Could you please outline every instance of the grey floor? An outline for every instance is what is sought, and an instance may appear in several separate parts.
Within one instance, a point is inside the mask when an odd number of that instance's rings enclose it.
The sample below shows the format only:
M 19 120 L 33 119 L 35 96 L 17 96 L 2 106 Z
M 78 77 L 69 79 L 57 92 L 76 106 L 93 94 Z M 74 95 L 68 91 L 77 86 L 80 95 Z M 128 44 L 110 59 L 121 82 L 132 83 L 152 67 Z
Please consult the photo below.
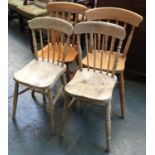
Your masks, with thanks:
M 104 129 L 104 119 L 103 114 L 104 108 L 96 106 L 85 105 L 82 109 L 73 107 L 68 111 L 68 118 L 65 129 L 64 141 L 61 141 L 57 135 L 51 135 L 51 128 L 48 116 L 45 112 L 41 103 L 37 105 L 31 97 L 31 92 L 29 91 L 19 96 L 16 119 L 16 123 L 11 120 L 12 108 L 12 104 L 13 100 L 12 96 L 14 87 L 13 74 L 14 72 L 29 62 L 33 57 L 30 48 L 29 38 L 27 32 L 21 35 L 19 31 L 18 22 L 14 21 L 9 23 L 8 36 L 9 59 L 8 66 L 9 71 L 8 82 L 9 89 L 8 94 L 9 99 L 8 110 L 8 132 L 9 136 L 8 143 L 9 148 L 8 149 L 9 155 L 100 155 L 109 154 L 105 152 Z M 138 83 L 134 81 L 127 80 L 125 81 L 126 87 L 126 110 L 127 112 L 125 120 L 119 118 L 120 111 L 119 110 L 119 104 L 118 87 L 117 85 L 113 95 L 113 105 L 112 128 L 112 150 L 109 155 L 146 155 L 146 136 L 145 132 L 146 120 L 145 113 L 146 105 L 145 88 L 145 83 Z M 59 127 L 63 101 L 63 94 L 56 105 L 56 113 L 55 111 L 57 126 L 57 130 Z M 41 102 L 41 96 L 38 96 Z

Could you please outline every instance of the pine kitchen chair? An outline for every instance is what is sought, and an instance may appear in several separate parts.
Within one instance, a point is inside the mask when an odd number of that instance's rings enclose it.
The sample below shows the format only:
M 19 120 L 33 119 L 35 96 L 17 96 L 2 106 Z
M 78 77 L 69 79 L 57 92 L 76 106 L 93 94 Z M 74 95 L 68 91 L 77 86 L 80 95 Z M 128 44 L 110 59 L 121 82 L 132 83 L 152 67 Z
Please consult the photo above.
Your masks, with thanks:
M 68 22 L 58 18 L 48 17 L 38 17 L 33 19 L 28 22 L 29 26 L 32 31 L 34 49 L 35 53 L 35 58 L 31 62 L 21 69 L 14 73 L 15 86 L 14 90 L 13 109 L 13 116 L 12 114 L 13 119 L 15 119 L 16 111 L 18 96 L 18 92 L 19 84 L 26 86 L 28 87 L 24 90 L 21 92 L 25 92 L 27 90 L 32 90 L 39 93 L 43 94 L 47 96 L 49 100 L 49 104 L 47 104 L 47 108 L 49 112 L 51 121 L 52 129 L 54 129 L 54 107 L 58 98 L 63 90 L 64 85 L 63 76 L 66 70 L 66 66 L 64 63 L 66 56 L 69 44 L 69 40 L 70 36 L 73 32 L 73 25 Z M 43 57 L 37 57 L 37 52 L 39 49 L 43 50 L 43 44 L 42 33 L 43 31 L 47 33 L 48 39 L 48 51 L 53 50 L 53 55 L 55 55 L 55 50 L 59 45 L 59 54 L 57 55 L 57 59 L 50 59 L 51 57 L 50 53 L 48 53 L 48 57 L 46 59 Z M 51 41 L 50 38 L 51 33 L 49 32 L 53 30 L 56 30 L 61 34 L 67 35 L 63 43 L 64 48 L 63 49 L 63 53 L 61 50 L 61 46 L 62 44 L 57 45 L 56 43 Z M 53 97 L 51 90 L 59 79 L 61 79 L 62 84 L 63 85 L 58 88 L 57 94 Z M 36 31 L 38 32 L 39 30 L 40 38 L 40 43 L 36 43 Z M 63 58 L 60 63 L 60 51 L 63 56 Z
M 50 2 L 49 4 L 48 2 L 47 8 L 49 15 L 49 16 L 56 17 L 66 20 L 73 24 L 73 26 L 77 23 L 84 20 L 85 11 L 87 10 L 87 7 L 82 5 L 70 2 Z M 71 46 L 69 46 L 68 53 L 66 57 L 65 63 L 66 63 L 67 68 L 66 73 L 67 81 L 69 81 L 71 77 L 70 76 L 72 73 L 69 68 L 69 64 L 70 64 L 76 60 L 77 58 L 76 38 L 76 35 L 73 33 L 71 37 L 71 41 L 70 42 Z M 64 37 L 64 35 L 61 35 L 61 38 L 56 37 L 55 42 L 57 42 L 57 44 L 59 44 L 59 40 L 60 38 L 63 43 Z M 43 52 L 44 50 L 44 56 L 47 57 L 47 51 L 48 47 L 46 46 L 45 45 Z M 54 33 L 52 34 L 57 35 L 57 33 L 58 32 L 54 31 L 50 33 Z M 38 56 L 40 57 L 42 52 L 40 52 L 42 51 L 38 52 Z M 62 59 L 61 55 L 60 57 L 60 61 Z M 56 53 L 58 53 L 57 49 L 56 48 Z M 76 62 L 78 63 L 77 60 Z M 51 50 L 50 52 L 52 52 Z M 51 36 L 52 38 L 52 35 Z
M 126 33 L 124 28 L 115 24 L 97 21 L 85 21 L 87 22 L 82 22 L 75 25 L 74 29 L 74 33 L 77 34 L 77 40 L 79 56 L 80 68 L 76 73 L 72 80 L 64 87 L 65 95 L 65 99 L 64 106 L 62 114 L 62 120 L 60 130 L 61 138 L 64 134 L 63 128 L 64 130 L 64 125 L 66 118 L 66 112 L 67 108 L 73 104 L 75 100 L 79 100 L 83 102 L 89 103 L 93 103 L 101 106 L 105 106 L 105 118 L 106 140 L 106 150 L 110 152 L 111 144 L 111 117 L 110 115 L 111 111 L 111 107 L 112 93 L 116 83 L 117 79 L 115 75 L 116 70 L 123 39 L 125 38 Z M 111 39 L 111 46 L 117 46 L 117 51 L 114 58 L 112 56 L 112 51 L 108 57 L 104 57 L 105 50 L 104 45 L 105 37 L 107 34 Z M 82 62 L 82 53 L 85 52 L 81 50 L 80 37 L 81 33 L 85 35 L 86 45 L 86 51 L 87 63 L 86 68 L 83 67 Z M 101 45 L 102 48 L 97 48 L 97 35 L 100 35 L 102 40 Z M 109 62 L 106 67 L 106 71 L 102 71 L 103 63 L 106 59 Z M 89 49 L 93 46 L 92 54 L 94 55 L 93 60 L 89 55 Z M 92 37 L 91 44 L 87 41 Z M 93 61 L 93 66 L 90 66 L 90 61 Z M 112 73 L 110 73 L 110 68 L 112 68 Z M 97 64 L 100 64 L 100 67 L 98 68 Z M 111 58 L 113 63 L 110 64 Z M 117 39 L 117 42 L 113 41 Z
M 125 118 L 125 90 L 124 77 L 125 63 L 127 58 L 127 54 L 136 28 L 139 26 L 143 19 L 143 17 L 136 13 L 135 12 L 120 8 L 114 7 L 100 7 L 98 8 L 90 9 L 86 11 L 86 16 L 88 21 L 98 21 L 100 20 L 118 24 L 119 25 L 123 26 L 126 30 L 127 34 L 120 54 L 119 55 L 119 59 L 118 64 L 116 70 L 116 72 L 119 76 L 119 88 L 120 100 L 121 118 Z M 105 51 L 107 51 L 103 54 L 107 57 L 111 54 L 111 60 L 112 62 L 114 58 L 117 53 L 115 52 L 116 48 L 113 46 L 111 46 L 110 50 L 114 51 L 113 52 L 112 54 L 108 50 L 109 42 L 110 40 L 108 36 L 106 36 L 105 41 Z M 90 51 L 89 53 L 90 61 L 89 63 L 90 67 L 93 67 L 94 61 L 93 63 L 94 56 Z M 103 65 L 102 69 L 105 70 L 108 63 L 108 59 L 104 61 L 103 60 Z M 101 38 L 100 35 L 97 36 L 98 40 L 98 45 L 96 46 L 100 47 Z M 83 65 L 87 65 L 87 58 L 85 57 L 82 61 Z M 97 68 L 100 68 L 100 63 L 97 63 Z M 112 67 L 110 67 L 109 69 L 111 73 L 112 71 Z M 97 60 L 99 56 L 97 54 Z M 116 39 L 112 40 L 115 41 L 115 40 Z

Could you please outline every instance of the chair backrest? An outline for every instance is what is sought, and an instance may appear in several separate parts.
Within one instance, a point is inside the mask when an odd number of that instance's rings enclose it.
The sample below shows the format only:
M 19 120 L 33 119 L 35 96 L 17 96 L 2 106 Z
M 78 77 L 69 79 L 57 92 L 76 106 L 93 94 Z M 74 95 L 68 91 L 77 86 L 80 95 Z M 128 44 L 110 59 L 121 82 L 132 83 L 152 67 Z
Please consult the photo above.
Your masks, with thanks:
M 106 21 L 110 22 L 115 23 L 122 26 L 126 29 L 126 38 L 124 42 L 122 47 L 123 47 L 121 52 L 123 57 L 125 58 L 128 52 L 129 47 L 131 43 L 135 29 L 135 28 L 139 26 L 143 19 L 143 17 L 136 13 L 135 12 L 120 8 L 114 7 L 101 7 L 92 9 L 86 11 L 86 16 L 88 21 L 98 20 L 102 21 Z M 108 45 L 108 35 L 106 38 L 106 48 Z
M 85 21 L 87 22 L 82 22 L 75 25 L 74 30 L 74 31 L 77 35 L 77 43 L 79 54 L 80 70 L 82 70 L 82 55 L 80 39 L 80 35 L 83 34 L 85 35 L 86 50 L 87 58 L 87 63 L 88 71 L 90 67 L 89 64 L 89 54 L 88 54 L 90 47 L 93 51 L 94 56 L 93 59 L 94 64 L 93 69 L 95 72 L 96 68 L 96 55 L 99 55 L 98 60 L 99 62 L 100 60 L 100 71 L 102 74 L 102 66 L 104 59 L 104 55 L 102 54 L 106 51 L 105 46 L 105 38 L 107 35 L 112 38 L 110 38 L 111 45 L 110 48 L 111 49 L 115 46 L 117 46 L 117 53 L 113 62 L 114 63 L 110 63 L 111 61 L 111 55 L 113 51 L 111 50 L 109 51 L 110 53 L 108 57 L 109 58 L 105 57 L 105 59 L 108 59 L 107 69 L 106 71 L 108 75 L 109 71 L 110 65 L 114 65 L 112 67 L 112 78 L 115 74 L 115 72 L 117 65 L 122 43 L 126 35 L 125 27 L 124 29 L 123 27 L 112 23 L 96 21 Z M 97 36 L 99 35 L 101 39 L 100 42 L 100 48 L 98 48 L 97 42 L 98 44 Z M 89 43 L 88 40 L 91 40 Z
M 38 17 L 29 21 L 29 26 L 32 31 L 33 43 L 35 54 L 36 59 L 38 60 L 38 51 L 40 50 L 42 51 L 42 55 L 41 60 L 50 62 L 51 61 L 54 63 L 60 64 L 64 65 L 65 58 L 67 53 L 67 48 L 69 45 L 69 41 L 70 37 L 73 32 L 73 28 L 72 24 L 62 19 L 53 17 Z M 44 48 L 43 42 L 44 38 L 47 38 L 47 42 L 48 50 L 47 56 L 45 59 L 43 46 Z M 61 37 L 59 37 L 59 42 L 54 41 L 56 40 L 55 35 L 50 32 L 52 31 L 57 31 L 57 33 L 59 36 L 66 35 L 65 36 L 63 43 Z M 57 49 L 58 53 L 56 56 L 55 54 Z M 51 41 L 51 34 L 53 35 Z M 64 48 L 62 50 L 62 46 L 63 44 Z M 50 51 L 54 51 L 51 53 L 50 55 Z M 62 59 L 61 61 L 60 59 L 60 55 Z M 36 37 L 40 39 L 39 40 L 37 39 L 36 38 Z M 40 60 L 40 57 L 39 58 Z
M 73 25 L 73 26 L 77 23 L 81 21 L 85 20 L 85 12 L 87 9 L 87 7 L 83 5 L 74 3 L 72 2 L 50 2 L 52 3 L 48 3 L 47 8 L 48 11 L 50 16 L 54 17 L 58 17 L 68 21 L 72 23 Z M 73 46 L 76 45 L 76 35 L 73 33 L 72 37 L 71 42 Z

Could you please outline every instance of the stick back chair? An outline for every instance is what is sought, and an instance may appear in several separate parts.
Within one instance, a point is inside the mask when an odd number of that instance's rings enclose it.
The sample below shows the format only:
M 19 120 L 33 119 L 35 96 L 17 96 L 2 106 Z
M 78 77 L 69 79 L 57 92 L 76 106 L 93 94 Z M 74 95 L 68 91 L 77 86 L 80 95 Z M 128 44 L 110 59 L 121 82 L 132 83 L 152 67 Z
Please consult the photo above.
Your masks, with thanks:
M 13 119 L 15 119 L 17 103 L 18 96 L 18 92 L 19 84 L 27 86 L 27 88 L 21 92 L 25 92 L 27 90 L 32 90 L 45 95 L 49 98 L 49 104 L 47 104 L 47 107 L 50 115 L 52 127 L 54 130 L 54 106 L 57 101 L 58 98 L 63 90 L 64 83 L 63 79 L 63 75 L 66 70 L 66 66 L 64 63 L 66 57 L 67 51 L 69 44 L 69 38 L 73 31 L 73 26 L 68 22 L 58 18 L 48 17 L 38 17 L 29 21 L 29 26 L 32 31 L 34 49 L 35 53 L 35 58 L 31 62 L 21 69 L 14 73 L 15 86 L 14 90 L 13 109 L 13 116 L 12 114 Z M 49 53 L 47 58 L 41 57 L 37 57 L 38 48 L 39 49 L 43 50 L 43 39 L 42 34 L 46 31 L 48 38 L 48 54 L 51 47 L 53 50 L 53 55 L 55 54 L 55 50 L 59 45 L 59 55 L 57 55 L 57 59 L 50 59 L 50 55 Z M 63 34 L 62 33 L 66 35 L 66 39 L 63 43 L 64 48 L 62 53 L 61 49 L 61 44 L 57 45 L 55 42 L 51 42 L 50 37 L 51 33 L 49 32 L 53 30 L 57 30 L 59 33 Z M 50 89 L 56 84 L 56 83 L 60 78 L 62 81 L 62 85 L 58 89 L 57 93 L 54 97 Z M 36 32 L 38 32 L 39 31 L 40 37 L 40 41 L 38 44 L 36 41 Z M 63 55 L 63 59 L 60 63 L 60 50 Z
M 122 43 L 122 42 L 125 37 L 126 33 L 124 28 L 115 24 L 103 22 L 95 21 L 85 21 L 87 22 L 82 22 L 75 25 L 74 31 L 77 35 L 77 40 L 79 56 L 80 68 L 76 73 L 72 80 L 64 87 L 65 95 L 65 99 L 63 111 L 62 115 L 61 132 L 61 136 L 63 136 L 63 131 L 64 125 L 66 118 L 66 109 L 78 99 L 79 100 L 87 101 L 101 106 L 105 106 L 106 111 L 105 112 L 105 117 L 106 139 L 106 147 L 107 151 L 110 151 L 111 145 L 111 117 L 110 119 L 111 107 L 112 93 L 117 80 L 117 78 L 115 75 Z M 117 47 L 117 51 L 115 57 L 111 57 L 113 51 L 109 51 L 111 54 L 107 57 L 103 56 L 105 51 L 104 46 L 105 36 L 108 35 L 111 39 L 111 45 L 114 46 L 113 38 L 119 41 L 115 44 Z M 82 53 L 81 49 L 80 40 L 80 35 L 84 33 L 86 40 L 86 47 L 87 67 L 83 69 L 82 60 Z M 89 57 L 89 47 L 94 46 L 93 52 L 94 58 L 93 56 L 93 66 L 90 66 L 90 61 L 92 61 L 92 58 Z M 97 47 L 97 36 L 100 34 L 102 42 L 101 43 L 102 49 L 98 50 Z M 107 58 L 109 63 L 108 63 L 106 67 L 106 71 L 102 71 L 103 63 L 101 62 L 107 61 Z M 100 68 L 97 67 L 98 63 L 97 60 L 100 60 Z M 92 36 L 92 41 L 90 45 L 88 41 Z M 109 64 L 112 58 L 113 64 Z M 110 73 L 110 67 L 112 67 L 112 73 Z
M 82 5 L 70 2 L 50 2 L 49 4 L 48 2 L 47 8 L 49 15 L 53 17 L 57 17 L 68 21 L 73 24 L 73 26 L 80 21 L 83 21 L 84 19 L 85 12 L 87 9 L 88 8 Z M 69 69 L 69 64 L 71 63 L 77 59 L 76 39 L 76 35 L 73 33 L 71 37 L 71 40 L 70 44 L 73 45 L 69 47 L 65 62 L 67 66 L 66 74 L 67 80 L 68 81 L 70 80 L 70 76 L 72 72 Z M 64 38 L 64 35 L 61 35 L 61 37 L 57 36 L 57 34 L 57 32 L 55 31 L 51 32 L 56 36 L 56 41 L 58 45 L 60 40 L 63 42 Z M 47 46 L 45 46 L 44 49 L 44 54 L 46 57 L 47 53 Z M 41 55 L 41 50 L 38 54 L 39 58 Z M 52 55 L 52 51 L 50 51 L 51 53 Z M 76 61 L 77 63 L 78 65 L 78 62 Z M 56 53 L 58 53 L 57 51 Z
M 118 64 L 116 69 L 116 73 L 118 73 L 119 77 L 119 88 L 120 100 L 121 118 L 124 118 L 125 116 L 125 90 L 124 77 L 125 63 L 127 58 L 127 54 L 133 37 L 134 31 L 135 33 L 135 28 L 139 26 L 143 19 L 143 17 L 136 13 L 125 9 L 113 7 L 99 7 L 101 8 L 96 8 L 87 10 L 86 12 L 86 16 L 88 21 L 105 21 L 113 23 L 115 23 L 122 26 L 126 29 L 127 34 L 120 54 L 119 55 L 119 59 Z M 115 50 L 117 49 L 112 45 L 111 46 L 109 45 L 110 39 L 108 35 L 107 35 L 105 39 L 105 46 L 104 44 L 105 51 L 104 56 L 107 57 L 110 55 L 109 49 L 113 51 L 112 55 L 111 56 L 111 63 L 110 61 L 111 64 L 116 54 Z M 90 60 L 90 67 L 93 67 L 93 59 L 94 55 L 90 52 L 92 51 L 90 50 L 89 54 Z M 100 46 L 101 38 L 99 34 L 97 37 L 98 41 L 97 48 L 99 49 L 102 47 Z M 103 64 L 102 69 L 105 70 L 108 63 L 110 63 L 107 60 L 102 62 Z M 85 65 L 87 65 L 87 58 L 85 57 L 82 62 Z M 100 68 L 100 62 L 101 61 L 97 60 L 97 68 Z M 109 70 L 112 71 L 112 67 L 110 67 Z M 113 39 L 113 42 L 115 42 L 115 39 Z

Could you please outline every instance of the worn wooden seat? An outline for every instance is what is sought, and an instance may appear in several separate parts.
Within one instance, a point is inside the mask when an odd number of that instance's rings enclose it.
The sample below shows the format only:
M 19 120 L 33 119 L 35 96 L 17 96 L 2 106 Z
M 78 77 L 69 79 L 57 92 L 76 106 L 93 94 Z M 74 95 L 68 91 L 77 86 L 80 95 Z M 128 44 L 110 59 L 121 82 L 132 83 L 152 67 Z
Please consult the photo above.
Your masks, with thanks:
M 133 37 L 134 31 L 135 33 L 135 28 L 139 26 L 143 19 L 143 17 L 136 13 L 132 11 L 121 8 L 113 7 L 100 7 L 98 8 L 90 9 L 86 11 L 86 16 L 88 21 L 104 21 L 112 23 L 115 23 L 122 26 L 126 29 L 127 34 L 123 45 L 122 48 L 121 52 L 119 56 L 118 63 L 116 70 L 119 76 L 119 85 L 120 97 L 121 117 L 124 118 L 125 116 L 125 95 L 124 76 L 125 65 L 127 58 L 127 54 Z M 113 46 L 109 46 L 109 42 L 111 41 L 109 36 L 106 36 L 105 40 L 104 41 L 105 47 L 104 45 L 105 53 L 103 54 L 106 58 L 111 53 L 107 52 L 112 49 L 113 53 L 111 56 L 111 61 L 113 61 L 113 58 L 116 52 L 116 48 Z M 103 47 L 100 46 L 101 39 L 102 39 L 99 34 L 97 37 L 98 42 L 97 45 L 97 50 L 99 50 Z M 105 70 L 106 70 L 106 66 L 108 65 L 108 61 L 106 60 L 102 62 L 102 69 Z M 90 52 L 91 61 L 90 59 L 90 66 L 94 65 L 93 64 L 93 56 Z M 85 65 L 87 65 L 86 60 L 86 58 L 84 58 L 82 62 Z M 99 65 L 100 61 L 98 59 L 96 60 Z M 112 70 L 111 66 L 110 68 L 110 72 Z M 115 39 L 113 39 L 113 42 L 115 42 Z M 88 51 L 91 52 L 91 51 L 92 50 Z
M 58 98 L 63 90 L 64 84 L 65 82 L 63 78 L 64 73 L 66 70 L 66 66 L 64 63 L 67 52 L 67 51 L 69 44 L 69 38 L 73 31 L 73 26 L 68 22 L 58 18 L 46 17 L 39 17 L 33 19 L 29 21 L 29 26 L 32 31 L 34 49 L 35 53 L 35 59 L 34 59 L 28 64 L 21 69 L 14 73 L 15 86 L 13 104 L 13 114 L 12 116 L 14 120 L 15 118 L 16 110 L 18 95 L 18 90 L 19 84 L 21 84 L 27 86 L 27 88 L 21 92 L 24 92 L 29 89 L 47 96 L 49 99 L 49 104 L 47 105 L 49 114 L 51 119 L 52 128 L 54 129 L 54 106 Z M 63 59 L 60 61 L 59 57 L 56 62 L 55 59 L 49 59 L 51 58 L 44 59 L 44 57 L 40 58 L 37 56 L 37 52 L 39 49 L 43 49 L 43 42 L 42 31 L 47 32 L 48 40 L 48 44 L 46 45 L 50 46 L 51 42 L 50 41 L 51 30 L 56 30 L 60 33 L 62 34 L 63 33 L 66 37 L 66 38 L 63 43 L 64 47 L 62 54 L 63 54 Z M 51 89 L 56 83 L 60 78 L 62 83 L 55 96 L 52 95 Z M 39 30 L 40 42 L 36 42 L 36 31 L 38 32 Z M 52 46 L 54 47 L 55 45 L 53 42 Z M 55 51 L 53 51 L 54 55 Z M 60 42 L 59 45 L 61 45 Z
M 63 19 L 68 21 L 74 25 L 79 22 L 84 20 L 85 11 L 87 10 L 87 7 L 82 5 L 70 2 L 50 2 L 49 4 L 48 2 L 47 8 L 49 15 L 49 16 L 56 17 Z M 67 54 L 65 62 L 67 66 L 66 77 L 68 82 L 71 78 L 70 76 L 75 73 L 74 72 L 72 73 L 69 68 L 70 63 L 74 62 L 76 59 L 76 63 L 78 63 L 77 60 L 77 55 L 76 40 L 76 35 L 74 34 L 72 34 L 70 43 L 71 43 L 69 48 L 68 50 L 68 54 Z M 64 39 L 64 35 L 58 36 L 57 32 L 55 31 L 56 32 L 52 32 L 51 31 L 52 35 L 56 36 L 56 40 L 52 40 L 55 41 L 59 44 L 59 40 L 63 41 Z M 46 56 L 47 58 L 47 46 L 45 46 L 43 50 L 45 58 Z M 41 53 L 41 51 L 39 51 L 39 56 Z M 52 48 L 51 50 L 51 54 L 52 56 Z M 56 54 L 58 50 L 56 48 Z M 62 47 L 63 49 L 63 44 Z M 49 57 L 51 58 L 53 57 Z
M 77 55 L 77 51 L 76 48 L 72 47 L 72 45 L 68 46 L 69 55 L 68 53 L 66 56 L 65 62 L 68 63 L 73 62 L 75 59 Z M 60 61 L 62 61 L 63 57 L 62 53 L 63 53 L 64 48 L 63 44 L 60 48 L 57 44 L 57 46 L 55 46 L 55 53 L 54 58 L 57 62 L 58 57 L 59 49 L 60 51 Z M 47 59 L 48 55 L 48 45 L 46 45 L 43 49 L 43 55 L 44 59 Z M 50 43 L 50 59 L 53 59 L 53 49 Z M 39 58 L 42 57 L 42 50 L 39 50 L 41 51 L 37 51 L 39 52 L 37 53 Z
M 102 69 L 105 70 L 107 69 L 108 60 L 110 53 L 111 53 L 111 59 L 109 69 L 109 71 L 112 71 L 112 69 L 116 54 L 117 54 L 116 52 L 112 52 L 112 53 L 110 51 L 106 51 L 105 53 L 104 51 L 102 56 L 104 60 L 102 63 Z M 119 58 L 116 70 L 118 71 L 118 72 L 123 70 L 125 67 L 125 63 L 126 59 L 121 57 L 123 56 L 121 55 L 120 53 Z M 93 52 L 89 52 L 88 55 L 90 61 L 89 64 L 89 65 L 92 69 L 94 65 L 93 62 L 94 58 L 94 54 Z M 100 55 L 101 51 L 99 50 L 97 51 L 96 52 L 96 59 L 98 60 L 100 59 Z M 87 63 L 87 57 L 86 57 L 84 58 L 83 58 L 82 62 L 85 66 Z M 100 61 L 96 61 L 96 68 L 100 69 L 100 63 L 101 63 Z
M 48 88 L 53 86 L 58 79 L 66 70 L 66 66 L 64 65 L 63 67 L 60 65 L 55 64 L 51 63 L 45 61 L 45 62 L 34 60 L 31 61 L 31 62 L 20 70 L 18 71 L 14 74 L 14 78 L 15 80 L 20 82 L 26 85 L 31 85 L 33 87 L 44 88 Z
M 103 100 L 105 100 L 105 101 L 112 97 L 112 91 L 114 87 L 117 80 L 116 76 L 113 78 L 111 78 L 111 74 L 107 75 L 106 76 L 106 72 L 102 72 L 102 75 L 99 70 L 95 71 L 92 69 L 83 68 L 82 72 L 78 70 L 74 77 L 74 79 L 65 86 L 65 91 L 75 97 L 85 99 L 90 99 L 96 101 L 102 101 L 97 104 L 104 104 Z
M 115 24 L 108 23 L 104 22 L 94 21 L 85 21 L 87 22 L 82 22 L 75 25 L 74 31 L 77 35 L 78 52 L 80 65 L 78 70 L 72 80 L 64 87 L 65 95 L 65 99 L 63 111 L 62 115 L 61 132 L 61 136 L 63 136 L 63 131 L 66 114 L 66 109 L 73 104 L 76 99 L 80 100 L 80 101 L 88 103 L 92 103 L 104 106 L 106 110 L 105 115 L 106 140 L 106 150 L 110 152 L 111 144 L 111 120 L 110 116 L 111 108 L 112 93 L 117 80 L 117 78 L 115 75 L 116 70 L 119 56 L 123 40 L 125 37 L 126 33 L 124 28 Z M 105 45 L 104 44 L 105 34 L 112 38 L 112 41 L 114 37 L 118 42 L 116 45 L 115 42 L 111 41 L 112 47 L 114 44 L 118 47 L 114 57 L 111 57 L 112 51 L 109 51 L 111 54 L 109 54 L 108 58 L 103 56 L 103 54 L 105 51 L 103 47 L 97 55 L 97 50 L 96 46 L 98 42 L 97 39 L 97 35 L 101 36 L 102 40 L 101 44 Z M 87 60 L 86 67 L 85 69 L 82 63 L 82 56 L 85 52 L 81 50 L 80 37 L 81 33 L 85 35 L 86 44 L 86 56 Z M 107 67 L 105 71 L 103 71 L 102 66 L 105 58 L 108 59 L 108 63 Z M 92 47 L 90 46 L 94 46 L 93 55 L 93 61 L 89 56 L 89 51 Z M 111 58 L 115 59 L 114 60 L 110 67 L 110 64 Z M 90 66 L 90 60 L 94 62 L 92 66 Z M 91 44 L 87 41 L 92 38 Z M 98 65 L 98 59 L 101 62 Z M 109 68 L 112 67 L 112 70 Z

